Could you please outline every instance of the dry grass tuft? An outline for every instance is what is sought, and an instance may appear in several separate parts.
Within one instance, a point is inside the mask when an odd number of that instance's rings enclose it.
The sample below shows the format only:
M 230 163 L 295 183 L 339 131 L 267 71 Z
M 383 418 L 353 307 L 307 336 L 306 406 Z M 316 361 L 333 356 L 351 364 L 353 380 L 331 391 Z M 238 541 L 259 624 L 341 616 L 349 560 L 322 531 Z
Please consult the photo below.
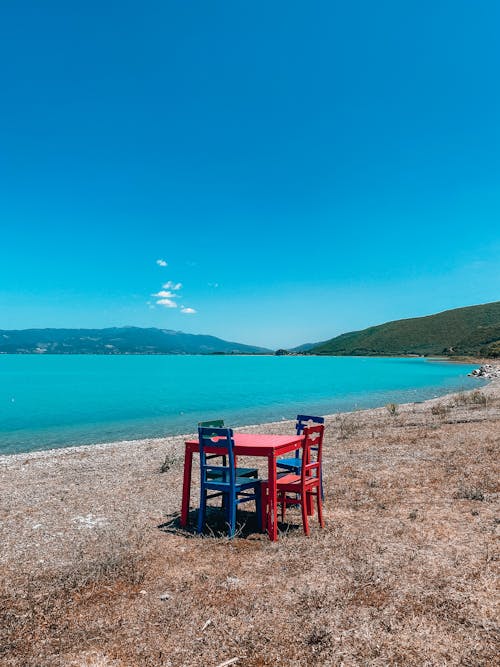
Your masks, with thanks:
M 141 544 L 144 536 L 135 530 L 125 536 L 105 530 L 100 531 L 89 540 L 77 545 L 72 552 L 70 561 L 65 565 L 36 571 L 13 568 L 3 571 L 0 583 L 0 660 L 7 657 L 9 661 L 1 664 L 38 665 L 42 655 L 47 661 L 42 664 L 59 664 L 55 657 L 58 651 L 76 649 L 89 645 L 89 632 L 102 636 L 103 624 L 98 615 L 95 619 L 89 618 L 88 610 L 103 607 L 117 596 L 131 595 L 135 593 L 145 577 L 145 562 Z M 98 654 L 90 653 L 81 664 L 102 665 L 114 664 Z
M 484 493 L 480 488 L 476 487 L 469 487 L 461 485 L 455 494 L 455 498 L 459 499 L 463 499 L 479 501 L 484 501 L 485 497 Z
M 399 406 L 395 403 L 388 403 L 385 407 L 389 414 L 393 417 L 397 415 Z
M 356 435 L 361 427 L 356 418 L 356 413 L 345 416 L 340 415 L 336 417 L 336 422 L 335 426 L 337 430 L 339 439 L 346 440 Z
M 438 403 L 437 403 L 431 407 L 431 413 L 436 416 L 438 416 L 444 419 L 448 416 L 451 410 L 451 406 L 440 402 Z
M 486 395 L 480 390 L 476 388 L 476 390 L 465 392 L 467 391 L 462 391 L 455 395 L 455 405 L 460 406 L 475 406 L 486 407 L 488 400 Z

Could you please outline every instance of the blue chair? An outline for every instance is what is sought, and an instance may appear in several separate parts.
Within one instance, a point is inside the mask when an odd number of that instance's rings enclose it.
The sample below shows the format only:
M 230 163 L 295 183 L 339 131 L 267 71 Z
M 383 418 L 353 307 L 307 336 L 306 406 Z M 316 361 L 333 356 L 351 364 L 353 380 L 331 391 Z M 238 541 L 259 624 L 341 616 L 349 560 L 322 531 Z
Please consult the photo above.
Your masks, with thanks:
M 255 468 L 236 467 L 236 475 L 240 477 L 251 477 L 258 478 L 258 470 Z M 205 427 L 224 428 L 224 419 L 217 419 L 214 420 L 199 422 L 197 427 Z M 222 458 L 222 465 L 226 467 L 226 454 L 218 454 L 207 455 L 207 460 L 209 459 Z M 220 473 L 215 470 L 208 474 L 213 478 L 217 477 Z
M 291 472 L 297 475 L 301 475 L 302 465 L 302 460 L 300 456 L 301 450 L 296 450 L 293 457 L 281 459 L 277 460 L 276 464 L 278 468 Z M 302 435 L 305 427 L 314 424 L 324 424 L 324 418 L 319 416 L 301 415 L 297 415 L 297 418 L 295 426 L 297 435 Z M 324 499 L 324 495 L 322 473 L 322 466 L 320 469 L 320 476 L 321 498 Z
M 229 537 L 233 537 L 236 531 L 236 512 L 238 505 L 250 501 L 255 501 L 259 530 L 261 530 L 261 483 L 259 479 L 250 478 L 237 475 L 237 470 L 234 464 L 234 442 L 232 429 L 225 428 L 199 427 L 200 476 L 200 502 L 197 527 L 198 533 L 203 533 L 206 517 L 207 499 L 218 497 L 223 497 L 223 505 L 229 525 Z M 221 448 L 221 457 L 223 453 L 227 455 L 228 465 L 216 466 L 207 461 L 206 447 L 213 448 Z

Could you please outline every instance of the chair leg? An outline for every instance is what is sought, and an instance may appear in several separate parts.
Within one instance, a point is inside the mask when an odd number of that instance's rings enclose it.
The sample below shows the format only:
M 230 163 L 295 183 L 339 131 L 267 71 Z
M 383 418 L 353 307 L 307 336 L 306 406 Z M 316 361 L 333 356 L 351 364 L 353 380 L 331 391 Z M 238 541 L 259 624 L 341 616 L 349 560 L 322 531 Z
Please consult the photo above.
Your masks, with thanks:
M 267 515 L 268 511 L 267 502 L 267 487 L 263 484 L 261 484 L 261 523 L 263 533 L 267 530 Z
M 226 495 L 224 494 L 222 494 L 221 499 L 221 508 L 226 514 L 227 515 L 226 499 Z
M 206 513 L 206 507 L 207 503 L 206 492 L 202 486 L 200 493 L 200 501 L 198 515 L 198 519 L 197 532 L 202 533 L 204 528 Z
M 323 477 L 322 468 L 320 468 L 320 480 L 321 496 L 321 500 L 324 501 L 324 494 Z
M 308 505 L 307 498 L 308 494 L 304 491 L 301 495 L 301 503 L 302 519 L 304 532 L 307 537 L 309 535 L 308 512 Z
M 321 528 L 324 528 L 324 523 L 322 507 L 322 494 L 320 489 L 318 487 L 316 496 L 317 504 L 318 517 L 319 523 Z
M 255 491 L 255 500 L 256 510 L 258 525 L 259 532 L 262 532 L 263 528 L 262 511 L 262 500 L 260 484 L 257 484 Z
M 230 538 L 234 537 L 236 530 L 236 499 L 237 498 L 233 497 L 228 498 L 229 502 L 229 536 Z
M 313 506 L 313 501 L 312 494 L 308 492 L 306 494 L 306 500 L 307 512 L 309 516 L 312 516 L 314 511 Z

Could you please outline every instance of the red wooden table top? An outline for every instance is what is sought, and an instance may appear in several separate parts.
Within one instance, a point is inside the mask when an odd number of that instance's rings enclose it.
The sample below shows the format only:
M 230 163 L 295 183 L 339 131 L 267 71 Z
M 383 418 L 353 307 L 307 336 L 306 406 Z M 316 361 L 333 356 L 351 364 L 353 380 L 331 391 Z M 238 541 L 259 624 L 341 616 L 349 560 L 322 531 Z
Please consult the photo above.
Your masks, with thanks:
M 233 437 L 234 441 L 234 450 L 237 455 L 267 456 L 275 450 L 292 446 L 300 446 L 303 436 L 299 436 L 295 434 L 291 435 L 253 434 L 234 433 Z M 186 441 L 186 445 L 193 449 L 193 451 L 197 451 L 199 444 L 198 439 Z

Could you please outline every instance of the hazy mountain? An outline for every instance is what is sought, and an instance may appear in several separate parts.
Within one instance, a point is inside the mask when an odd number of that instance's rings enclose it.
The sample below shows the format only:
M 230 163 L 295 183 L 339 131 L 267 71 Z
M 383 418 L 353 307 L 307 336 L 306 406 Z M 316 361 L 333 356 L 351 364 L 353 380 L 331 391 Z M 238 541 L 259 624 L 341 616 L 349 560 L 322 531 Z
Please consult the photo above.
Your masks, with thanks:
M 52 329 L 0 330 L 0 353 L 40 353 L 63 354 L 166 354 L 265 353 L 271 351 L 264 348 L 226 341 L 210 335 L 196 335 L 171 330 L 153 328 L 123 327 L 119 328 L 93 329 Z
M 315 354 L 350 355 L 444 354 L 449 355 L 458 354 L 463 355 L 500 356 L 500 301 L 491 303 L 455 309 L 428 316 L 394 321 L 362 330 L 343 334 L 312 348 L 311 352 Z

